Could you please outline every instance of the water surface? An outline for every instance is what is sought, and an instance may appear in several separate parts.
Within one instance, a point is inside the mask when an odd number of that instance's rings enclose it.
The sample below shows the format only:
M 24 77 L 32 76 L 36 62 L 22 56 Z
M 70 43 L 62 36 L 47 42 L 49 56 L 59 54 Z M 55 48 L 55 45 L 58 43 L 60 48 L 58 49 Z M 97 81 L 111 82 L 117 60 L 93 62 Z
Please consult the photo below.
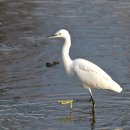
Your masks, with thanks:
M 79 130 L 91 129 L 96 130 L 123 130 L 130 129 L 130 114 L 129 112 L 130 104 L 129 100 L 130 96 L 129 80 L 130 76 L 130 37 L 130 19 L 129 15 L 130 11 L 130 2 L 127 0 L 124 1 L 120 0 L 86 0 L 88 1 L 80 0 L 27 0 L 29 1 L 21 0 L 7 1 L 1 0 L 0 3 L 0 130 L 41 130 L 45 129 L 52 130 L 62 129 Z M 73 59 L 82 57 L 91 61 L 102 67 L 111 77 L 121 85 L 124 91 L 120 94 L 108 91 L 96 90 L 93 91 L 96 107 L 94 116 L 91 112 L 91 104 L 88 102 L 78 102 L 73 104 L 73 109 L 71 112 L 68 105 L 60 105 L 55 101 L 62 99 L 89 99 L 88 91 L 78 86 L 71 83 L 66 76 L 61 59 L 61 51 L 63 40 L 57 40 L 59 39 L 51 40 L 45 39 L 46 36 L 53 33 L 62 28 L 66 28 L 70 33 L 72 37 L 72 46 L 70 50 L 70 54 Z M 61 64 L 51 68 L 47 68 L 45 64 L 47 62 L 52 62 L 57 60 Z

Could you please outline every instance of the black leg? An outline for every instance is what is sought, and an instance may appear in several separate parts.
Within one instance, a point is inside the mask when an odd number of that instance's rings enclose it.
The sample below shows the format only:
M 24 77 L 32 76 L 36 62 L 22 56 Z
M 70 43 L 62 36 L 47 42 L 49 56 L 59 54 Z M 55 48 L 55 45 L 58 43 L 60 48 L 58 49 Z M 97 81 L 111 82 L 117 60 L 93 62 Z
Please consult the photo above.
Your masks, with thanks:
M 89 92 L 90 92 L 90 96 L 91 96 L 89 101 L 92 102 L 92 113 L 95 113 L 95 102 L 92 96 L 92 92 L 90 88 L 88 88 Z
M 95 102 L 92 96 L 91 97 L 89 101 L 92 102 L 92 113 L 95 113 Z
M 95 102 L 93 102 L 92 105 L 92 112 L 94 115 L 95 111 Z

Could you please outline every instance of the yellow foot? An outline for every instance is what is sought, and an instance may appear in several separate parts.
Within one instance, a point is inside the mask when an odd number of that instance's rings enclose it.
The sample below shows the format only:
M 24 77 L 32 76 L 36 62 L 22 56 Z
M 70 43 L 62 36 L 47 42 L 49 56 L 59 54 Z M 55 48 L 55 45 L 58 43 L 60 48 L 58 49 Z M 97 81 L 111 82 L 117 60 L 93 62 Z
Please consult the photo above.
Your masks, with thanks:
M 72 109 L 73 100 L 61 100 L 57 101 L 57 102 L 63 105 L 66 104 L 70 104 L 70 108 Z

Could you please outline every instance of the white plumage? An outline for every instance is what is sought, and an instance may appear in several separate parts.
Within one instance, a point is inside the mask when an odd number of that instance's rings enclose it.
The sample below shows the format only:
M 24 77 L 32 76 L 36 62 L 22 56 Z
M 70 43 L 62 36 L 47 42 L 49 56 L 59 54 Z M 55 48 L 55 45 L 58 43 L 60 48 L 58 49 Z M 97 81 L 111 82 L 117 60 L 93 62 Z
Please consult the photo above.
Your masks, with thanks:
M 105 89 L 112 90 L 119 93 L 122 91 L 122 88 L 113 80 L 112 79 L 108 74 L 99 67 L 93 63 L 89 61 L 82 59 L 71 60 L 70 56 L 69 55 L 69 51 L 71 44 L 71 39 L 70 35 L 68 31 L 64 29 L 62 29 L 60 30 L 52 36 L 50 36 L 50 38 L 54 38 L 59 37 L 66 39 L 65 40 L 62 50 L 62 55 L 63 61 L 67 75 L 73 79 L 75 79 L 80 85 L 89 90 L 91 96 L 91 100 L 94 102 L 92 103 L 95 104 L 94 100 L 93 101 L 92 95 L 91 89 L 95 88 L 100 89 Z
M 82 59 L 77 59 L 75 60 L 74 60 L 71 66 L 72 69 L 71 70 L 72 75 L 78 80 L 83 87 L 88 88 L 89 86 L 90 90 L 92 88 L 103 89 L 107 89 L 112 90 L 117 92 L 121 92 L 122 90 L 122 88 L 114 81 L 112 79 L 109 75 L 96 65 L 86 60 Z

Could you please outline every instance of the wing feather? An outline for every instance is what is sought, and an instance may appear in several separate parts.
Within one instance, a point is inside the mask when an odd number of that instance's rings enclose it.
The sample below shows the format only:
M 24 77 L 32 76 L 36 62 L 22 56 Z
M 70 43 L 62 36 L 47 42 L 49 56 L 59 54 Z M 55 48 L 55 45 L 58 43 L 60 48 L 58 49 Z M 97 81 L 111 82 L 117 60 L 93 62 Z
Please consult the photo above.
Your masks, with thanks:
M 75 76 L 75 79 L 79 81 L 82 86 L 87 87 L 94 88 L 105 89 L 109 89 L 113 90 L 112 89 L 111 87 L 112 87 L 110 83 L 113 82 L 112 78 L 105 72 L 99 67 L 96 65 L 88 61 L 81 59 L 77 59 L 78 60 L 74 60 L 72 67 L 73 69 L 73 76 Z

